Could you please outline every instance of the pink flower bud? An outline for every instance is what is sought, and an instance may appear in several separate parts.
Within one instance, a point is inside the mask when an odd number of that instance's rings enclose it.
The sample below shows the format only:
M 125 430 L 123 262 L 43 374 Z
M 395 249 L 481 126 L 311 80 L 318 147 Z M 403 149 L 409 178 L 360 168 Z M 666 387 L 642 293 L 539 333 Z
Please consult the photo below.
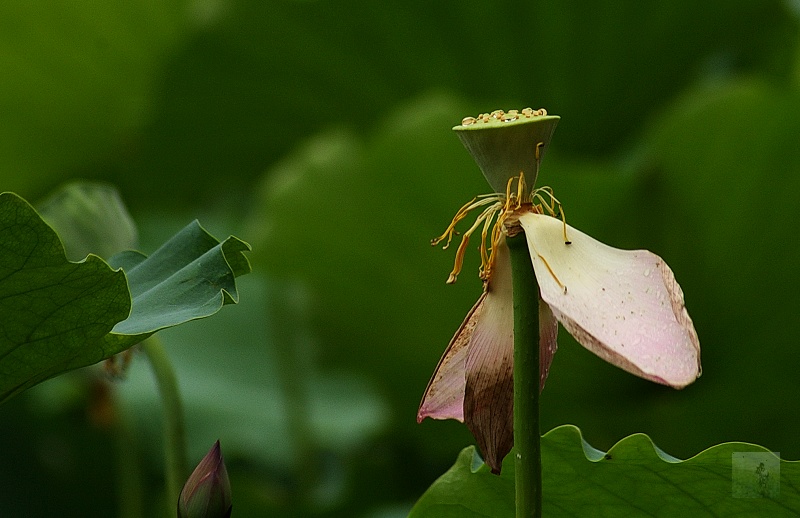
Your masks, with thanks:
M 199 463 L 184 485 L 178 500 L 178 518 L 230 518 L 232 506 L 231 495 L 231 489 L 227 471 L 221 452 L 219 441 L 216 441 L 213 447 Z

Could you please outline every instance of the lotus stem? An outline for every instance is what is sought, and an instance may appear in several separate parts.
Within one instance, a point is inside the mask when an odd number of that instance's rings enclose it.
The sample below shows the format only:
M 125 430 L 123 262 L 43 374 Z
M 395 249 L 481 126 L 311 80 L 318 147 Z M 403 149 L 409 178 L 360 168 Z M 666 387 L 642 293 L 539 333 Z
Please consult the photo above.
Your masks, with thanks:
M 177 379 L 172 365 L 160 340 L 153 335 L 141 343 L 142 347 L 150 363 L 158 388 L 163 406 L 164 418 L 164 438 L 166 501 L 170 516 L 174 516 L 179 495 L 187 475 L 187 469 L 186 436 L 183 410 L 178 387 Z
M 542 517 L 542 486 L 539 415 L 539 386 L 540 382 L 539 367 L 539 291 L 524 233 L 518 235 L 507 240 L 512 264 L 514 324 L 514 434 L 516 503 L 516 518 Z

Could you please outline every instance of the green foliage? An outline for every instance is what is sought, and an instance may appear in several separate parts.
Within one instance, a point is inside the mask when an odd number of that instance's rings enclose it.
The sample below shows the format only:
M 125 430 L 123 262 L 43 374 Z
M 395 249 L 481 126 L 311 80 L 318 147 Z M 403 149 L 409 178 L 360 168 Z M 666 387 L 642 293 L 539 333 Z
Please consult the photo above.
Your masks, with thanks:
M 313 351 L 304 343 L 306 331 L 303 324 L 307 310 L 297 289 L 272 282 L 257 273 L 237 280 L 237 288 L 247 303 L 238 304 L 210 319 L 168 329 L 159 334 L 173 362 L 180 385 L 187 423 L 190 457 L 199 458 L 206 452 L 209 442 L 218 439 L 224 444 L 226 458 L 247 459 L 248 464 L 273 474 L 267 483 L 275 491 L 286 491 L 285 484 L 297 484 L 297 469 L 309 469 L 300 460 L 309 455 L 315 473 L 323 462 L 343 462 L 356 456 L 361 448 L 385 429 L 388 423 L 389 410 L 380 393 L 363 377 L 348 373 L 323 370 Z M 147 449 L 157 452 L 159 448 L 159 397 L 148 368 L 135 358 L 124 384 L 119 387 L 119 398 L 136 421 L 138 433 Z M 306 437 L 292 428 L 292 421 L 304 419 Z M 287 390 L 290 385 L 300 392 L 300 402 L 292 401 Z M 342 498 L 340 489 L 324 497 L 324 501 Z M 317 473 L 323 482 L 326 473 Z M 269 304 L 278 299 L 282 304 Z
M 632 142 L 650 118 L 669 105 L 671 99 L 697 80 L 715 80 L 738 74 L 756 74 L 780 81 L 791 76 L 795 50 L 795 23 L 785 2 L 757 0 L 682 2 L 645 7 L 635 0 L 606 0 L 585 6 L 504 0 L 488 4 L 479 0 L 441 2 L 434 6 L 423 0 L 379 7 L 366 0 L 196 2 L 136 0 L 119 9 L 83 0 L 37 8 L 25 2 L 6 3 L 0 23 L 0 69 L 8 71 L 0 91 L 0 177 L 9 189 L 43 189 L 65 171 L 77 171 L 112 180 L 127 192 L 184 203 L 186 192 L 206 201 L 221 176 L 235 187 L 246 188 L 268 165 L 291 150 L 297 141 L 333 125 L 350 125 L 363 135 L 375 129 L 386 112 L 430 90 L 454 91 L 468 98 L 467 110 L 454 118 L 504 105 L 538 104 L 569 121 L 569 131 L 560 131 L 556 146 L 573 154 L 607 156 Z M 165 171 L 176 181 L 170 185 L 162 182 Z M 48 149 L 47 153 L 27 153 L 28 149 Z
M 132 251 L 111 261 L 126 270 L 114 270 L 95 254 L 78 263 L 68 261 L 58 236 L 23 199 L 12 193 L 5 193 L 0 196 L 0 264 L 0 297 L 3 301 L 3 330 L 0 340 L 0 400 L 4 400 L 44 380 L 66 371 L 93 364 L 129 348 L 158 330 L 215 313 L 226 303 L 239 301 L 234 278 L 249 271 L 249 265 L 242 252 L 250 249 L 248 245 L 233 237 L 220 244 L 194 221 L 148 258 Z
M 645 434 L 636 434 L 621 440 L 606 453 L 595 449 L 585 442 L 578 428 L 566 425 L 550 431 L 542 437 L 543 491 L 543 516 L 550 516 L 727 516 L 791 516 L 800 510 L 800 462 L 779 461 L 775 455 L 762 447 L 744 443 L 725 443 L 712 447 L 685 461 L 676 459 L 659 450 Z M 410 514 L 410 518 L 437 517 L 514 517 L 514 451 L 506 458 L 501 476 L 493 475 L 471 446 L 462 451 L 453 467 L 438 479 L 420 499 Z M 742 487 L 751 488 L 753 492 L 744 497 Z
M 564 332 L 541 403 L 544 428 L 575 421 L 606 449 L 618 438 L 647 426 L 657 441 L 681 456 L 739 436 L 764 444 L 781 444 L 789 458 L 800 455 L 792 436 L 800 421 L 789 399 L 764 397 L 762 392 L 799 395 L 790 366 L 796 365 L 791 326 L 782 325 L 798 307 L 800 279 L 791 264 L 795 242 L 784 238 L 790 230 L 782 212 L 799 190 L 800 156 L 793 142 L 797 118 L 777 117 L 800 107 L 794 93 L 743 80 L 728 87 L 693 91 L 655 121 L 627 163 L 578 161 L 557 153 L 545 157 L 537 185 L 551 185 L 564 205 L 570 224 L 611 245 L 623 248 L 647 248 L 663 256 L 675 271 L 700 334 L 706 374 L 681 393 L 651 385 L 611 367 L 586 352 Z M 271 171 L 263 186 L 263 200 L 251 228 L 261 250 L 282 250 L 254 260 L 275 274 L 303 279 L 316 297 L 310 324 L 327 346 L 321 353 L 330 364 L 347 366 L 356 356 L 362 369 L 388 389 L 399 416 L 397 426 L 407 438 L 424 434 L 424 448 L 450 438 L 447 425 L 428 422 L 417 428 L 411 419 L 425 384 L 450 337 L 480 292 L 474 256 L 468 253 L 466 266 L 455 287 L 442 284 L 452 265 L 452 254 L 427 247 L 427 240 L 439 233 L 460 204 L 488 188 L 448 127 L 453 123 L 452 113 L 464 113 L 458 100 L 433 95 L 400 108 L 368 142 L 342 132 L 317 137 L 299 148 Z M 782 415 L 782 427 L 763 426 L 767 415 Z M 314 253 L 297 235 L 314 233 Z M 742 400 L 760 419 L 740 413 Z M 711 128 L 714 140 L 706 145 L 702 128 Z M 344 318 L 338 308 L 347 308 L 355 318 Z M 606 417 L 612 404 L 616 417 L 611 421 Z M 309 221 L 296 214 L 320 214 Z M 757 353 L 761 369 L 751 368 Z
M 126 318 L 131 306 L 124 272 L 111 270 L 99 257 L 90 255 L 84 262 L 74 263 L 67 261 L 57 235 L 48 227 L 25 201 L 12 193 L 5 193 L 0 196 L 0 262 L 2 266 L 0 298 L 3 302 L 3 331 L 0 335 L 0 399 L 4 400 L 36 383 L 62 372 L 99 361 L 111 355 L 102 353 L 104 339 L 116 323 Z
M 0 66 L 8 80 L 0 84 L 0 176 L 4 189 L 19 192 L 49 189 L 62 178 L 64 171 L 72 171 L 109 154 L 118 146 L 119 140 L 127 138 L 145 124 L 153 107 L 154 84 L 164 62 L 185 33 L 187 25 L 184 1 L 160 2 L 137 0 L 123 4 L 99 4 L 87 0 L 50 2 L 37 0 L 32 2 L 14 0 L 3 4 L 0 19 Z
M 65 249 L 67 258 L 71 261 L 78 261 L 92 253 L 104 258 L 109 258 L 118 252 L 137 248 L 138 231 L 124 204 L 118 191 L 112 185 L 83 182 L 71 182 L 50 195 L 36 207 L 43 220 L 58 234 Z
M 340 368 L 350 366 L 356 358 L 366 376 L 385 387 L 395 410 L 394 429 L 407 437 L 419 437 L 421 431 L 412 418 L 426 383 L 453 330 L 480 293 L 476 256 L 468 257 L 462 280 L 454 286 L 444 285 L 452 265 L 452 255 L 431 247 L 428 241 L 442 231 L 456 210 L 469 197 L 489 189 L 476 166 L 451 131 L 453 113 L 463 113 L 462 106 L 450 97 L 431 96 L 405 107 L 384 122 L 382 129 L 367 144 L 351 133 L 334 132 L 311 139 L 273 169 L 263 184 L 259 209 L 250 222 L 256 250 L 281 250 L 277 253 L 255 253 L 253 263 L 279 278 L 292 278 L 311 288 L 311 309 L 304 323 L 327 345 L 318 352 L 324 364 Z M 310 233 L 314 240 L 297 238 Z M 331 308 L 348 308 L 344 314 Z
M 225 304 L 238 302 L 235 277 L 250 272 L 250 266 L 242 252 L 249 251 L 249 245 L 232 236 L 220 243 L 209 234 L 195 221 L 184 228 L 149 257 L 137 252 L 123 252 L 110 259 L 111 266 L 122 267 L 128 278 L 133 304 L 130 316 L 115 326 L 113 332 L 124 342 L 138 342 L 158 330 L 192 320 L 205 317 L 217 312 Z
M 538 180 L 553 187 L 573 225 L 614 247 L 649 248 L 666 258 L 681 282 L 702 343 L 705 374 L 681 393 L 650 385 L 604 364 L 563 334 L 542 401 L 543 430 L 564 423 L 578 423 L 592 443 L 607 450 L 620 438 L 642 430 L 670 452 L 685 457 L 719 441 L 746 440 L 781 450 L 785 458 L 800 458 L 796 347 L 792 324 L 800 308 L 793 207 L 797 195 L 798 21 L 796 4 L 782 0 L 678 1 L 655 6 L 632 0 L 601 0 L 588 6 L 512 0 L 385 4 L 356 0 L 137 1 L 111 5 L 83 0 L 49 2 L 4 2 L 0 26 L 0 184 L 33 200 L 75 176 L 103 180 L 119 186 L 139 224 L 143 250 L 153 250 L 196 213 L 207 225 L 259 240 L 254 264 L 262 275 L 245 277 L 254 298 L 211 319 L 162 332 L 186 395 L 192 445 L 224 438 L 239 511 L 245 515 L 302 515 L 381 516 L 381 510 L 408 507 L 471 438 L 456 422 L 413 423 L 414 410 L 438 357 L 480 290 L 472 253 L 457 286 L 444 286 L 453 255 L 426 246 L 461 204 L 487 187 L 450 128 L 464 116 L 498 108 L 544 107 L 562 118 Z M 14 498 L 0 498 L 0 515 L 44 516 L 71 509 L 84 516 L 112 516 L 112 453 L 101 449 L 112 433 L 78 417 L 97 405 L 85 372 L 56 378 L 2 407 L 0 429 L 18 445 L 0 482 Z M 329 495 L 326 506 L 298 509 L 294 476 L 299 443 L 288 429 L 291 404 L 282 376 L 301 378 L 313 428 L 313 459 L 326 467 L 314 490 Z M 156 400 L 147 371 L 135 358 L 120 397 L 133 400 L 137 437 L 148 438 Z M 66 243 L 69 260 L 85 257 L 56 220 L 68 212 L 36 204 Z M 130 233 L 111 249 L 88 248 L 104 258 L 130 245 Z M 279 359 L 288 350 L 306 363 L 287 370 Z M 101 488 L 90 505 L 80 484 Z M 147 443 L 153 464 L 160 456 L 157 443 Z M 302 292 L 302 309 L 285 301 Z M 42 484 L 53 489 L 46 499 L 38 497 Z M 102 211 L 88 221 L 112 218 Z

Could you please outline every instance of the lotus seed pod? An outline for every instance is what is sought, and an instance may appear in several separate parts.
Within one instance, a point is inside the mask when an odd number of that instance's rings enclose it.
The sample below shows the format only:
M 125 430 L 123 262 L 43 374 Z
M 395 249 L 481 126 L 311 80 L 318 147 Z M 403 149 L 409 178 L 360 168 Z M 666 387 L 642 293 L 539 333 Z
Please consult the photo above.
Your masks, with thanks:
M 509 179 L 523 172 L 530 187 L 534 186 L 538 172 L 539 165 L 548 146 L 560 117 L 550 115 L 543 109 L 536 110 L 526 108 L 522 110 L 497 110 L 474 117 L 465 117 L 460 125 L 453 128 L 481 170 L 494 191 L 502 193 L 506 191 L 506 187 Z

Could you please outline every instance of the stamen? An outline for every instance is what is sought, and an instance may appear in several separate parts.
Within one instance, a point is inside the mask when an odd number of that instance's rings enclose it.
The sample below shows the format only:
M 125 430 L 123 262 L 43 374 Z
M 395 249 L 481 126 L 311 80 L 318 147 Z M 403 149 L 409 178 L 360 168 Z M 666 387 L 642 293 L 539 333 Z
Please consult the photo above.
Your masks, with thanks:
M 551 216 L 556 217 L 555 207 L 557 204 L 562 221 L 564 241 L 565 245 L 572 245 L 571 241 L 568 239 L 565 212 L 561 203 L 554 195 L 551 187 L 547 186 L 539 187 L 532 193 L 531 200 L 532 204 L 535 200 L 539 200 L 544 207 L 546 207 Z M 545 193 L 551 199 L 551 204 L 548 205 L 541 193 Z
M 490 252 L 487 265 L 485 269 L 484 274 L 481 279 L 485 281 L 489 281 L 491 274 L 491 270 L 494 264 L 497 250 L 500 244 L 500 240 L 502 236 L 503 220 L 506 213 L 503 210 L 498 216 L 494 226 L 492 227 L 491 244 Z
M 434 246 L 446 240 L 443 250 L 450 246 L 454 235 L 458 233 L 455 228 L 460 221 L 466 218 L 469 213 L 478 208 L 485 207 L 467 231 L 463 234 L 456 252 L 453 268 L 446 283 L 451 284 L 455 282 L 463 267 L 463 262 L 470 237 L 482 224 L 481 241 L 479 247 L 481 262 L 478 276 L 485 282 L 490 280 L 497 250 L 504 233 L 506 220 L 521 210 L 542 214 L 546 212 L 553 217 L 558 217 L 562 220 L 564 241 L 567 246 L 572 243 L 568 240 L 565 214 L 560 201 L 555 197 L 551 188 L 546 186 L 538 188 L 526 197 L 526 186 L 524 172 L 508 180 L 505 194 L 485 194 L 474 198 L 460 208 L 443 234 L 430 242 Z M 567 293 L 567 288 L 557 277 L 544 257 L 538 254 L 557 283 Z M 481 117 L 492 117 L 498 114 L 481 114 Z M 540 145 L 536 145 L 538 154 Z M 490 240 L 487 247 L 487 236 Z M 516 189 L 513 187 L 516 180 Z
M 452 239 L 452 236 L 455 231 L 455 227 L 458 222 L 466 216 L 468 207 L 475 202 L 476 198 L 473 198 L 459 209 L 453 218 L 443 234 L 438 237 L 431 240 L 431 245 L 435 246 L 445 239 L 447 239 L 447 242 L 443 248 L 444 249 L 448 248 Z
M 492 214 L 487 215 L 485 219 L 481 235 L 481 244 L 480 248 L 481 258 L 481 266 L 479 272 L 479 277 L 483 280 L 487 280 L 489 277 L 492 263 L 491 258 L 493 256 L 487 253 L 487 248 L 486 241 L 488 232 L 493 218 L 497 211 L 501 209 L 497 204 L 487 208 L 485 212 L 491 210 Z M 494 248 L 494 244 L 493 240 L 490 245 L 492 252 Z
M 564 241 L 565 245 L 570 245 L 573 243 L 568 239 L 567 235 L 567 231 L 566 218 L 565 213 L 563 208 L 564 207 L 559 204 L 559 208 L 561 215 L 563 229 L 563 233 Z
M 510 177 L 507 183 L 506 194 L 506 202 L 505 207 L 506 205 L 506 211 L 509 207 L 509 204 L 512 196 L 511 191 L 511 187 L 515 177 Z
M 549 272 L 558 285 L 563 289 L 564 294 L 568 293 L 567 292 L 567 288 L 558 278 L 552 269 L 547 261 L 542 255 L 537 252 L 537 256 L 542 260 Z
M 449 246 L 453 236 L 456 232 L 455 227 L 457 223 L 464 219 L 470 211 L 474 210 L 474 209 L 497 201 L 497 194 L 493 195 L 483 195 L 473 199 L 469 202 L 462 206 L 453 218 L 450 224 L 442 235 L 431 240 L 431 245 L 435 246 L 445 239 L 448 241 L 442 249 L 447 249 Z M 484 199 L 476 201 L 479 197 Z
M 488 207 L 481 213 L 473 224 L 463 235 L 456 254 L 454 267 L 446 283 L 450 284 L 455 283 L 460 272 L 463 266 L 463 260 L 471 234 L 480 226 L 480 224 L 491 219 L 500 207 L 499 201 L 487 197 L 486 199 L 470 204 L 470 210 L 489 203 L 494 202 L 492 206 Z M 467 214 L 465 212 L 461 219 Z
M 487 264 L 488 258 L 485 249 L 486 248 L 485 241 L 487 229 L 496 213 L 501 207 L 499 202 L 495 202 L 494 204 L 484 210 L 478 217 L 473 225 L 465 234 L 465 238 L 472 234 L 483 221 L 484 227 L 481 234 L 482 238 L 481 243 L 479 247 L 481 255 L 481 266 L 479 272 L 479 276 L 483 278 L 482 272 L 488 267 Z M 462 246 L 466 247 L 466 242 L 458 248 Z
M 524 193 L 526 189 L 526 184 L 524 178 L 524 173 L 521 171 L 519 176 L 509 178 L 507 185 L 504 212 L 510 212 L 519 209 L 524 202 Z M 512 187 L 514 180 L 517 180 L 517 193 L 512 193 Z

